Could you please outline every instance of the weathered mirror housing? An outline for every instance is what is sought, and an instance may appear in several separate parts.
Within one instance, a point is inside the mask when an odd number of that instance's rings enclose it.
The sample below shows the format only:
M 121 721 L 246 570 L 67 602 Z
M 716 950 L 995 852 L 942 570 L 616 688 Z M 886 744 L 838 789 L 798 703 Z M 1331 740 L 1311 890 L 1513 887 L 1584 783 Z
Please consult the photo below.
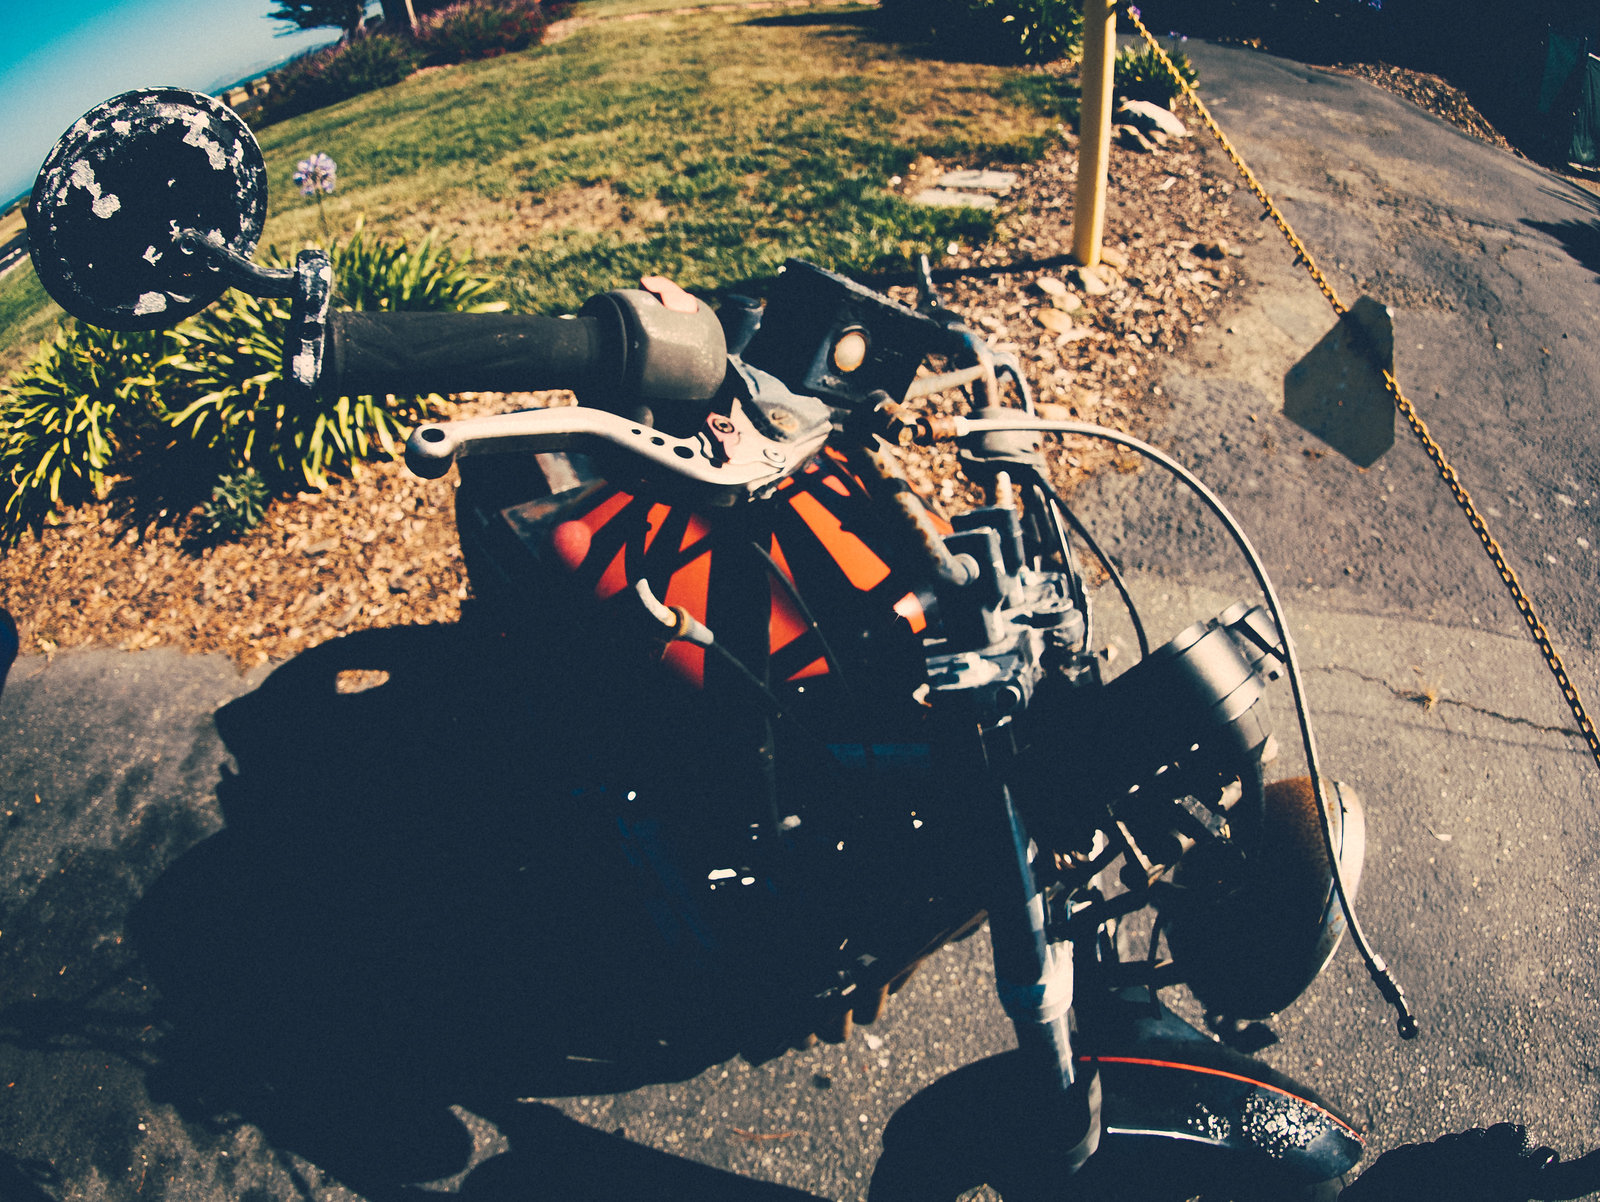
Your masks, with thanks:
M 180 231 L 195 231 L 212 244 L 248 258 L 258 241 L 266 215 L 267 191 L 264 161 L 249 127 L 226 105 L 203 94 L 176 87 L 133 90 L 108 100 L 84 115 L 62 136 L 42 166 L 25 212 L 31 256 L 42 286 L 63 309 L 89 324 L 116 329 L 151 329 L 170 325 L 212 303 L 230 283 L 209 257 L 178 246 Z

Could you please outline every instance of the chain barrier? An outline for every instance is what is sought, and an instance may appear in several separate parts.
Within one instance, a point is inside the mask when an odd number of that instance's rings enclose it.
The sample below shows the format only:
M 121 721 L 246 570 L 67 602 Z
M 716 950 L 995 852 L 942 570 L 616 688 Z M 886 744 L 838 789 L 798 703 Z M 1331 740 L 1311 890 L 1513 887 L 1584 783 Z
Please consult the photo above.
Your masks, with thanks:
M 1409 399 L 1405 396 L 1392 372 L 1384 370 L 1384 381 L 1396 408 L 1426 452 L 1482 544 L 1550 669 L 1596 764 L 1600 768 L 1600 737 L 1539 615 L 1452 465 Z M 1227 137 L 1192 86 L 1182 76 L 1167 53 L 1141 19 L 1136 7 L 1122 6 L 1124 11 L 1149 47 L 1165 65 L 1201 119 L 1265 210 L 1264 217 L 1272 220 L 1295 253 L 1295 261 L 1303 265 L 1336 314 L 1342 317 L 1349 311 L 1276 204 Z

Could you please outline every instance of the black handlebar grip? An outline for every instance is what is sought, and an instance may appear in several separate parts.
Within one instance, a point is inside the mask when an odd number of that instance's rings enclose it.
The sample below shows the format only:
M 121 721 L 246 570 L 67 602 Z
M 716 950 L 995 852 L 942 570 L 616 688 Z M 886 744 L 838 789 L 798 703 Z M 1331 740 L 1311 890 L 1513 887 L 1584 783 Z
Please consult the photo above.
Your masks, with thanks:
M 616 336 L 604 321 L 595 317 L 561 318 L 505 313 L 409 312 L 337 312 L 329 315 L 326 354 L 319 390 L 326 395 L 454 393 L 464 391 L 525 391 L 562 388 L 580 390 L 592 385 L 606 385 L 606 368 L 616 375 L 622 361 Z

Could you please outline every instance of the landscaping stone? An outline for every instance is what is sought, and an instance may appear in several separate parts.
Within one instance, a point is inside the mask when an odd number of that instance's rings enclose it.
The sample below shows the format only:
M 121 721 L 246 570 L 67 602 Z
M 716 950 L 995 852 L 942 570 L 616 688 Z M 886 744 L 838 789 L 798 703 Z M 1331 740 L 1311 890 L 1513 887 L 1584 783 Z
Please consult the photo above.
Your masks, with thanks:
M 1069 273 L 1068 280 L 1070 284 L 1087 296 L 1102 296 L 1108 293 L 1110 289 L 1106 280 L 1094 268 L 1074 267 Z
M 1168 109 L 1150 102 L 1137 100 L 1124 100 L 1118 106 L 1115 112 L 1116 119 L 1139 128 L 1142 132 L 1159 131 L 1169 138 L 1184 138 L 1189 136 L 1189 131 L 1182 121 Z
M 1002 195 L 1010 192 L 1019 179 L 1016 173 L 991 170 L 954 170 L 943 174 L 937 182 L 941 188 L 990 192 Z
M 920 191 L 912 197 L 912 203 L 932 207 L 966 207 L 980 209 L 993 209 L 998 201 L 993 195 L 975 192 L 960 191 L 944 188 L 932 188 Z

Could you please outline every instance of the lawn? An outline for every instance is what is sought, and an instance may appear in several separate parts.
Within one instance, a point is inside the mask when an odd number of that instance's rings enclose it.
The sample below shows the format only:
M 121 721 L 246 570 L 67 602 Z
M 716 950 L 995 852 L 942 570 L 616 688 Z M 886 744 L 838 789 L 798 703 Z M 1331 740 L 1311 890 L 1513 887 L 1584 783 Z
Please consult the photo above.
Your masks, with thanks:
M 49 337 L 64 314 L 49 298 L 34 273 L 31 263 L 22 262 L 0 278 L 0 380 L 23 364 L 35 346 Z
M 589 295 L 657 271 L 704 290 L 764 277 L 790 254 L 857 271 L 906 262 L 918 252 L 989 237 L 989 220 L 971 211 L 929 210 L 905 204 L 887 185 L 923 154 L 972 165 L 1035 156 L 1055 133 L 1059 88 L 1028 87 L 1026 73 L 991 66 L 934 60 L 877 39 L 870 11 L 823 8 L 729 12 L 663 11 L 635 20 L 597 21 L 548 46 L 473 64 L 424 71 L 399 84 L 259 131 L 273 191 L 264 244 L 289 253 L 305 242 L 347 236 L 360 218 L 370 231 L 411 240 L 433 233 L 505 281 L 506 296 L 520 310 L 569 311 Z M 23 268 L 0 282 L 0 348 L 43 335 L 32 274 Z M 318 209 L 289 183 L 296 162 L 317 150 L 338 161 L 339 190 Z M 577 11 L 595 17 L 662 7 L 647 0 L 592 0 Z

